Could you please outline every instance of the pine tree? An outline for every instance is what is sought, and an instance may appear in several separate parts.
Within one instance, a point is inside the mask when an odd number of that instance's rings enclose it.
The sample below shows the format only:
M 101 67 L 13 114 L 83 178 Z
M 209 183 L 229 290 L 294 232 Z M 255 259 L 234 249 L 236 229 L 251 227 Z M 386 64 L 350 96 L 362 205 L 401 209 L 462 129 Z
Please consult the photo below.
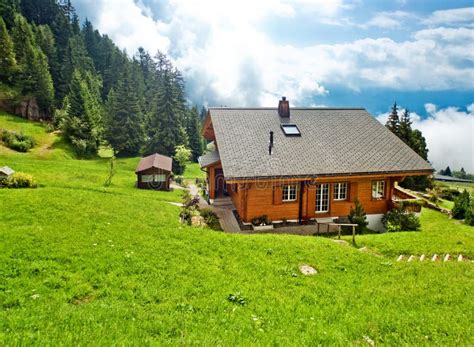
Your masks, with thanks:
M 4 21 L 0 16 L 0 80 L 5 82 L 12 83 L 17 67 L 16 62 L 14 50 L 13 43 L 7 30 Z
M 410 116 L 409 110 L 407 109 L 406 108 L 401 118 L 399 125 L 399 136 L 406 144 L 410 146 L 411 144 L 412 134 L 412 130 L 411 126 L 412 122 Z
M 386 123 L 386 127 L 398 136 L 399 134 L 399 127 L 400 123 L 398 113 L 398 108 L 396 103 L 396 101 L 392 107 L 392 111 L 388 118 L 388 119 Z
M 467 175 L 465 169 L 462 167 L 460 171 L 460 178 L 465 179 L 467 178 Z
M 92 59 L 88 55 L 83 39 L 81 35 L 74 35 L 69 40 L 68 45 L 62 60 L 60 74 L 60 81 L 57 87 L 59 101 L 67 94 L 73 73 L 76 69 L 82 72 L 90 72 L 95 73 L 94 65 Z
M 189 140 L 189 147 L 192 152 L 192 160 L 196 162 L 198 158 L 202 155 L 203 151 L 203 141 L 201 135 L 201 122 L 197 106 L 192 107 L 187 113 L 186 126 L 186 130 Z
M 107 122 L 105 136 L 117 155 L 122 155 L 133 156 L 139 154 L 144 141 L 145 135 L 142 112 L 140 108 L 140 104 L 136 89 L 134 85 L 129 66 L 124 72 L 116 88 L 116 92 L 112 89 L 109 94 L 107 106 Z
M 444 175 L 448 176 L 452 176 L 452 174 L 451 170 L 449 166 L 447 166 L 447 167 L 444 171 Z
M 97 83 L 92 76 L 86 74 L 84 78 L 80 72 L 75 70 L 70 85 L 70 91 L 68 95 L 68 103 L 63 128 L 64 135 L 73 146 L 80 156 L 87 156 L 96 155 L 101 137 L 101 120 L 100 107 L 97 92 L 94 84 Z
M 20 6 L 20 1 L 18 0 L 0 0 L 0 18 L 3 19 L 7 29 L 9 30 L 13 27 L 15 17 L 19 10 Z
M 424 159 L 427 160 L 428 158 L 428 150 L 427 146 L 426 141 L 420 130 L 416 129 L 412 131 L 410 142 L 411 146 L 411 147 L 414 151 Z
M 201 120 L 204 120 L 206 118 L 207 114 L 207 110 L 203 105 L 201 109 L 200 116 Z
M 24 95 L 32 95 L 36 97 L 40 108 L 48 113 L 52 112 L 52 105 L 54 98 L 54 91 L 52 79 L 49 70 L 47 59 L 41 49 L 37 46 L 31 26 L 27 22 L 25 18 L 17 14 L 12 31 L 12 37 L 15 43 L 15 53 L 18 65 L 19 74 L 16 80 L 17 84 L 21 88 Z

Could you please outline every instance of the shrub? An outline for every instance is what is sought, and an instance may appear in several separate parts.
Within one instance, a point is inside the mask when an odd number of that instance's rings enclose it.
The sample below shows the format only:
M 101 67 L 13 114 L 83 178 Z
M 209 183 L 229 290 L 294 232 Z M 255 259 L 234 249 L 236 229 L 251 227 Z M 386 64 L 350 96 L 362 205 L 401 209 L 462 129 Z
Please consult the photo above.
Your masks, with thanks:
M 20 133 L 15 133 L 17 132 L 10 131 L 3 129 L 1 133 L 1 139 L 4 144 L 8 147 L 14 150 L 21 152 L 26 152 L 30 149 L 34 147 L 35 143 L 33 137 Z
M 351 207 L 349 215 L 349 219 L 351 223 L 359 225 L 357 227 L 357 232 L 361 233 L 368 224 L 366 214 L 359 200 L 355 198 L 355 203 L 354 207 Z
M 420 229 L 420 223 L 418 218 L 413 212 L 407 211 L 402 208 L 393 209 L 385 214 L 382 219 L 382 222 L 387 231 L 391 232 L 400 231 L 415 231 Z
M 464 219 L 466 215 L 466 211 L 467 213 L 472 207 L 472 200 L 470 195 L 468 191 L 464 190 L 454 201 L 454 206 L 452 210 L 452 214 L 453 218 L 458 219 Z
M 205 222 L 211 229 L 216 230 L 222 230 L 222 229 L 219 222 L 219 218 L 212 209 L 208 208 L 205 208 L 200 210 L 200 214 L 204 219 Z
M 183 183 L 183 177 L 178 175 L 176 176 L 174 176 L 174 180 L 177 184 L 182 185 Z
M 195 179 L 195 183 L 198 187 L 200 185 L 205 186 L 206 184 L 206 179 L 204 178 L 197 178 Z
M 254 226 L 270 225 L 272 224 L 272 220 L 266 215 L 262 215 L 260 216 L 254 217 L 251 222 Z
M 453 201 L 462 193 L 458 190 L 453 188 L 445 188 L 440 191 L 439 196 L 440 198 L 451 201 Z
M 474 226 L 474 205 L 471 205 L 471 207 L 465 214 L 465 218 L 464 223 L 471 226 Z
M 36 188 L 37 184 L 33 176 L 25 173 L 17 172 L 11 175 L 5 180 L 4 181 L 5 186 L 9 188 Z

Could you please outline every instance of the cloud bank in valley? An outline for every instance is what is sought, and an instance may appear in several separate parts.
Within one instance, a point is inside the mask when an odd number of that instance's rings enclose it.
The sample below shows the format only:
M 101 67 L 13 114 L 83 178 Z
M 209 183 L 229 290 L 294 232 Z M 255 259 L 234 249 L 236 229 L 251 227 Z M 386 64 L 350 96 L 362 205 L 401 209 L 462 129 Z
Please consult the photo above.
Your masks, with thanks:
M 426 116 L 422 117 L 415 113 L 411 113 L 411 117 L 413 122 L 412 127 L 421 131 L 426 139 L 429 151 L 428 158 L 433 165 L 435 169 L 444 169 L 448 164 L 452 169 L 459 170 L 463 167 L 470 172 L 474 172 L 474 143 L 472 139 L 474 132 L 474 103 L 467 106 L 467 111 L 462 111 L 456 107 L 450 107 L 438 110 L 437 106 L 431 103 L 425 104 Z M 377 119 L 383 124 L 386 124 L 389 112 L 377 115 Z M 404 110 L 402 107 L 399 111 L 399 117 L 403 114 Z

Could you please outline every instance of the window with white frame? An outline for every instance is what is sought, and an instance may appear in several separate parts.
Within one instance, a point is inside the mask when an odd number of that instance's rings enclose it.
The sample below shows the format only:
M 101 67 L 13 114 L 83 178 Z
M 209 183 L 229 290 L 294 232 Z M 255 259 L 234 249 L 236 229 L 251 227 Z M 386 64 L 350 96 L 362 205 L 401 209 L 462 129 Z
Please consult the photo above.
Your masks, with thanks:
M 165 182 L 166 180 L 166 175 L 164 174 L 155 174 L 154 177 L 154 181 L 157 182 Z
M 383 199 L 385 195 L 385 181 L 373 181 L 372 184 L 372 198 L 377 199 Z
M 165 182 L 166 180 L 166 175 L 164 174 L 155 174 L 153 175 L 144 175 L 140 176 L 142 177 L 141 179 L 143 183 L 158 182 Z
M 141 178 L 142 182 L 145 183 L 153 182 L 153 175 L 142 175 Z
M 296 201 L 297 197 L 297 186 L 295 185 L 285 185 L 283 186 L 282 187 L 282 201 L 286 202 L 291 201 Z
M 347 190 L 348 186 L 347 182 L 343 182 L 341 183 L 335 183 L 334 186 L 334 200 L 346 200 L 347 198 Z
M 319 184 L 317 185 L 316 194 L 316 211 L 317 213 L 328 212 L 329 210 L 329 184 Z

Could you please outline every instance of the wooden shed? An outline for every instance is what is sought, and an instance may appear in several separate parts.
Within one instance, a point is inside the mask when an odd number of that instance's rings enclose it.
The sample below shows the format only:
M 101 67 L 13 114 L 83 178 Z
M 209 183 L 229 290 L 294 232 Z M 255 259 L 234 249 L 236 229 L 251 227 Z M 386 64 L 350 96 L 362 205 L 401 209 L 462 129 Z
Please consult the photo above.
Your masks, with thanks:
M 156 153 L 141 159 L 135 171 L 137 178 L 137 182 L 136 186 L 141 189 L 168 190 L 170 189 L 170 179 L 172 171 L 172 158 Z

